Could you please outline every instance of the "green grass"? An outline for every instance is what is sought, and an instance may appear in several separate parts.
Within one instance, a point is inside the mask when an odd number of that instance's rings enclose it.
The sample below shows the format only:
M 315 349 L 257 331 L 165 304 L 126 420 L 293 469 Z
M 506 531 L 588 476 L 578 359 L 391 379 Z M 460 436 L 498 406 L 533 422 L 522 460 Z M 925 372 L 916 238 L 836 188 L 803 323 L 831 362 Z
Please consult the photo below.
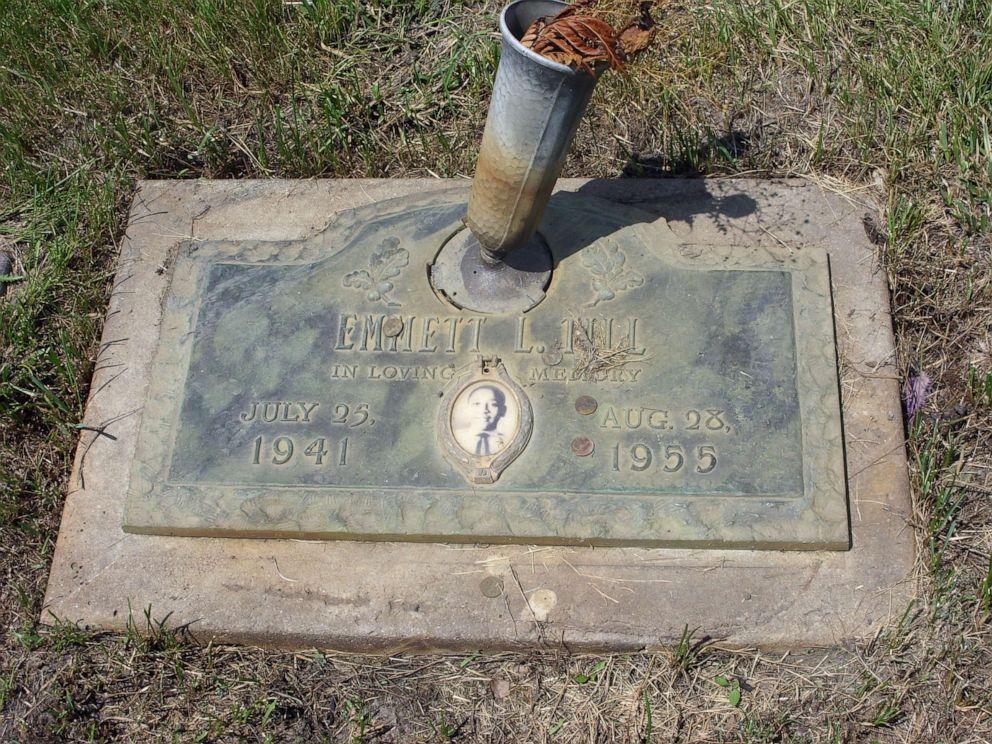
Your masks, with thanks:
M 102 740 L 155 736 L 165 739 L 336 737 L 341 740 L 445 738 L 457 721 L 457 738 L 543 739 L 657 740 L 949 740 L 988 736 L 992 702 L 988 629 L 992 591 L 992 510 L 987 506 L 992 435 L 992 136 L 992 4 L 986 0 L 722 0 L 669 6 L 660 40 L 630 77 L 608 76 L 600 84 L 565 170 L 567 175 L 805 175 L 833 188 L 878 198 L 880 245 L 891 286 L 901 367 L 925 370 L 935 382 L 930 402 L 906 430 L 914 475 L 923 595 L 901 622 L 867 646 L 801 659 L 788 669 L 759 654 L 729 654 L 686 638 L 659 664 L 649 654 L 611 660 L 608 674 L 590 675 L 600 659 L 505 656 L 442 660 L 353 661 L 235 649 L 189 649 L 165 621 L 147 612 L 125 636 L 94 635 L 64 619 L 45 629 L 36 622 L 90 377 L 99 360 L 98 338 L 130 198 L 137 178 L 470 176 L 498 51 L 494 20 L 499 3 L 329 0 L 287 5 L 271 0 L 21 0 L 0 0 L 0 248 L 15 256 L 15 276 L 0 304 L 0 736 Z M 711 711 L 728 709 L 727 692 L 711 682 L 718 675 L 748 683 L 740 717 L 714 718 Z M 514 679 L 510 698 L 493 702 L 478 678 L 499 673 Z M 389 684 L 400 669 L 416 692 L 399 698 Z

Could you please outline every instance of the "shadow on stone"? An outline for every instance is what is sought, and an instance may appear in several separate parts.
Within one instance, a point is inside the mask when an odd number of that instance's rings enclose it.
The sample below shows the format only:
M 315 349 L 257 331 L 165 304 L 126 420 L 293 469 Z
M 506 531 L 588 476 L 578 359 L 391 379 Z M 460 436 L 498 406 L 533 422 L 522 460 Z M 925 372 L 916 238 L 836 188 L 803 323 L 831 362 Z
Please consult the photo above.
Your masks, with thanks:
M 549 210 L 559 209 L 580 211 L 587 207 L 588 196 L 637 208 L 633 210 L 616 209 L 612 220 L 583 223 L 584 229 L 579 237 L 556 254 L 557 262 L 578 252 L 596 241 L 632 224 L 651 222 L 660 217 L 668 221 L 679 221 L 691 224 L 697 216 L 706 216 L 720 228 L 735 220 L 746 218 L 757 210 L 757 203 L 754 198 L 743 192 L 726 195 L 718 195 L 711 192 L 708 179 L 678 179 L 679 190 L 667 193 L 664 199 L 659 200 L 657 185 L 669 187 L 676 181 L 667 179 L 628 179 L 618 180 L 598 179 L 589 181 L 575 192 L 556 192 L 549 202 Z

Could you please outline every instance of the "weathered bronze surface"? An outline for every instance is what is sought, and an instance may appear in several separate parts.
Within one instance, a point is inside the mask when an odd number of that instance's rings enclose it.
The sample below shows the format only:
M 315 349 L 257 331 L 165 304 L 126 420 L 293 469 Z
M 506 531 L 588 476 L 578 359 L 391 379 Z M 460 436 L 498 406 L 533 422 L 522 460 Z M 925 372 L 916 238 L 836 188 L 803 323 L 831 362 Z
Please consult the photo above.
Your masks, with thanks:
M 828 268 L 823 251 L 684 244 L 663 223 L 644 213 L 580 195 L 554 196 L 540 228 L 557 265 L 545 299 L 524 315 L 498 316 L 463 311 L 432 292 L 427 271 L 442 244 L 463 227 L 464 191 L 386 201 L 340 215 L 323 233 L 303 242 L 185 242 L 172 266 L 155 366 L 142 419 L 125 517 L 127 531 L 164 534 L 805 549 L 847 549 L 848 522 Z

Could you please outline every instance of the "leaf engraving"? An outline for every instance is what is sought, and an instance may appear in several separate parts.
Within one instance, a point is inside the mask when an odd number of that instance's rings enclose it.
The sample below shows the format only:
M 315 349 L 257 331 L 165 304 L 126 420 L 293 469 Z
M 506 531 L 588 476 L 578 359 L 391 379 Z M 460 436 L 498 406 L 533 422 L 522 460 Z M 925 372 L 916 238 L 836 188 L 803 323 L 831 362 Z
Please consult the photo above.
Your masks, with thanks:
M 367 271 L 361 270 L 352 272 L 346 275 L 343 280 L 343 286 L 361 289 L 368 289 L 374 284 L 371 276 Z
M 585 306 L 592 307 L 599 303 L 614 299 L 618 293 L 643 285 L 644 279 L 639 272 L 626 267 L 626 255 L 614 244 L 598 244 L 586 248 L 582 256 L 582 263 L 593 275 L 592 288 L 595 294 L 593 301 Z
M 343 286 L 365 291 L 367 299 L 372 302 L 381 301 L 392 307 L 397 307 L 402 304 L 393 300 L 387 295 L 394 289 L 394 283 L 390 280 L 398 276 L 409 263 L 409 251 L 399 245 L 399 239 L 395 237 L 387 237 L 372 253 L 369 260 L 369 269 L 350 272 L 342 280 Z

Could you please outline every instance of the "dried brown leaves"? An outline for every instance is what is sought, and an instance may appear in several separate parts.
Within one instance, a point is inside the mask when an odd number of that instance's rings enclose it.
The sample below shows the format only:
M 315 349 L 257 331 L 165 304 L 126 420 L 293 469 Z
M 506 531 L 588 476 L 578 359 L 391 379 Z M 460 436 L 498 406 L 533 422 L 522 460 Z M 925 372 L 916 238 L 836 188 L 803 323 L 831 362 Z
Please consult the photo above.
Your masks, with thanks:
M 633 20 L 619 34 L 609 23 L 586 12 L 595 5 L 596 0 L 577 0 L 552 18 L 539 17 L 527 30 L 521 39 L 522 44 L 549 59 L 597 76 L 597 69 L 605 65 L 614 70 L 623 71 L 625 63 L 648 47 L 653 40 L 657 29 L 650 12 L 652 2 L 640 2 L 639 17 Z
M 633 58 L 648 48 L 656 36 L 657 28 L 651 12 L 652 2 L 642 2 L 639 9 L 640 15 L 629 23 L 618 36 L 618 45 L 622 54 L 629 60 Z

